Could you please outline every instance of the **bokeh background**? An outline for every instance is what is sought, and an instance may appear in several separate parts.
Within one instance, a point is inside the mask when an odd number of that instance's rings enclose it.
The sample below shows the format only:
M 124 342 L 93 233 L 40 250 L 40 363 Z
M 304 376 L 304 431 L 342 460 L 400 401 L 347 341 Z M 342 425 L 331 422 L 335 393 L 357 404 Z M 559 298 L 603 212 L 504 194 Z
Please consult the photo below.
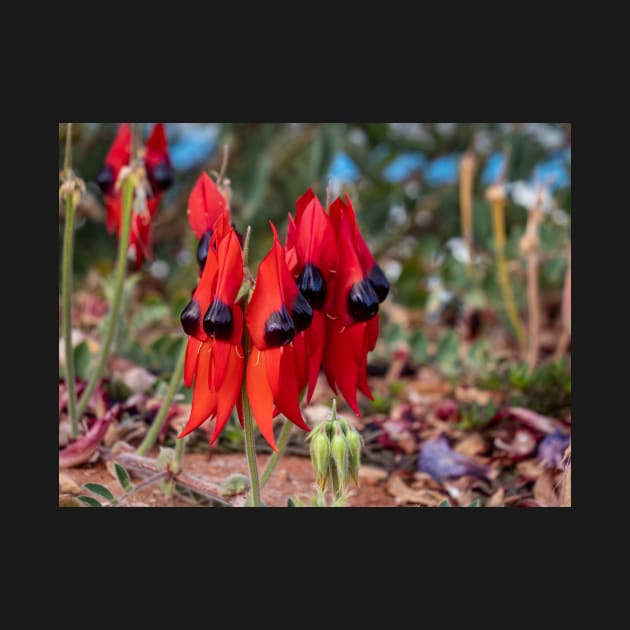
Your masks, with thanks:
M 448 495 L 451 504 L 470 506 L 473 499 L 487 505 L 549 506 L 570 505 L 570 468 L 563 463 L 570 452 L 571 402 L 570 288 L 571 217 L 571 127 L 569 123 L 166 123 L 170 154 L 175 171 L 175 183 L 164 195 L 153 222 L 154 260 L 127 271 L 120 314 L 103 384 L 110 404 L 121 401 L 126 411 L 114 434 L 134 445 L 145 435 L 166 392 L 184 337 L 179 318 L 197 282 L 196 240 L 186 218 L 188 196 L 200 173 L 220 170 L 226 144 L 230 149 L 226 173 L 232 188 L 231 215 L 240 233 L 252 226 L 250 264 L 253 274 L 272 241 L 269 219 L 285 239 L 288 212 L 294 212 L 296 199 L 311 186 L 324 204 L 328 186 L 333 197 L 347 192 L 352 200 L 362 232 L 391 283 L 390 295 L 380 306 L 380 334 L 375 350 L 368 356 L 368 378 L 375 400 L 359 397 L 362 418 L 356 418 L 338 397 L 339 408 L 360 429 L 364 444 L 362 462 L 381 482 L 366 477 L 354 505 L 442 505 Z M 77 209 L 74 259 L 73 340 L 77 376 L 85 380 L 100 348 L 112 291 L 117 239 L 106 232 L 103 197 L 94 181 L 117 130 L 117 124 L 73 123 L 73 168 L 87 185 Z M 488 189 L 498 183 L 505 193 L 506 264 L 518 317 L 525 331 L 532 320 L 527 296 L 534 268 L 540 289 L 535 363 L 529 362 L 508 315 L 499 280 L 496 245 Z M 243 432 L 234 417 L 211 448 L 203 426 L 187 442 L 187 463 L 208 475 L 206 456 L 211 449 L 242 464 Z M 159 442 L 170 447 L 187 416 L 192 392 L 181 384 Z M 463 165 L 474 161 L 472 192 L 472 249 L 463 237 L 460 193 Z M 286 453 L 299 456 L 290 462 L 291 479 L 303 474 L 305 492 L 313 480 L 303 433 L 293 431 Z M 327 416 L 333 395 L 322 374 L 311 405 L 303 411 L 311 424 Z M 528 221 L 541 210 L 536 265 L 523 249 Z M 67 125 L 59 124 L 59 167 L 63 164 Z M 276 504 L 285 505 L 287 491 L 280 479 Z M 73 470 L 82 481 L 93 480 L 89 467 Z M 64 222 L 60 206 L 59 245 L 61 253 Z M 256 446 L 260 453 L 270 452 L 262 437 Z M 145 139 L 154 123 L 144 123 Z M 60 380 L 63 347 L 60 339 Z
M 506 185 L 507 255 L 518 311 L 526 318 L 525 264 L 518 248 L 538 186 L 542 186 L 544 219 L 540 228 L 540 281 L 544 328 L 541 340 L 541 358 L 552 354 L 560 327 L 560 305 L 570 243 L 571 213 L 571 128 L 569 123 L 288 123 L 166 123 L 170 152 L 176 175 L 174 186 L 166 193 L 153 223 L 155 261 L 146 264 L 129 282 L 139 308 L 130 309 L 124 318 L 129 328 L 118 336 L 118 351 L 158 372 L 168 370 L 175 358 L 180 313 L 196 283 L 195 239 L 186 222 L 187 198 L 201 170 L 220 170 L 224 144 L 229 146 L 227 173 L 232 185 L 232 212 L 235 225 L 242 232 L 251 224 L 253 268 L 271 244 L 270 218 L 285 238 L 287 212 L 294 211 L 295 201 L 310 185 L 324 202 L 329 182 L 334 196 L 347 191 L 354 203 L 363 233 L 391 282 L 392 290 L 383 311 L 381 338 L 372 362 L 386 361 L 400 344 L 408 344 L 419 363 L 432 359 L 435 341 L 446 353 L 444 371 L 473 368 L 462 364 L 456 343 L 466 337 L 483 340 L 479 352 L 484 356 L 514 349 L 515 339 L 503 308 L 496 276 L 490 207 L 484 195 L 489 185 L 500 180 Z M 94 179 L 115 134 L 116 124 L 86 123 L 73 125 L 73 165 L 88 186 L 78 211 L 75 250 L 76 287 L 93 287 L 100 282 L 103 293 L 116 256 L 116 237 L 105 233 L 103 199 Z M 473 152 L 476 160 L 473 194 L 474 252 L 469 252 L 462 238 L 459 195 L 460 163 L 465 152 Z M 66 125 L 60 125 L 59 161 L 62 165 Z M 474 334 L 458 329 L 469 317 Z M 153 124 L 145 123 L 145 138 Z M 443 338 L 450 328 L 455 334 Z M 151 350 L 157 342 L 161 351 Z

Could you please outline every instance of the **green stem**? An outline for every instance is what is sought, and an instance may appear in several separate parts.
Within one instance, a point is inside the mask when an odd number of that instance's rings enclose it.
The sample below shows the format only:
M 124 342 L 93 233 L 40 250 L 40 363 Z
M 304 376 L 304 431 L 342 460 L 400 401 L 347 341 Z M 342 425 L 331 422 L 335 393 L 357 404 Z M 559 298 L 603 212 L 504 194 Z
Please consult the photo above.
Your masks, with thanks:
M 260 480 L 261 488 L 265 486 L 277 463 L 282 456 L 291 431 L 293 426 L 291 422 L 287 419 L 285 419 L 284 425 L 281 430 L 277 443 L 278 451 L 272 454 L 263 472 Z
M 146 455 L 150 450 L 154 444 L 162 428 L 172 401 L 181 383 L 184 368 L 187 342 L 187 338 L 185 338 L 182 345 L 175 369 L 172 375 L 168 390 L 160 408 L 148 432 L 143 441 L 137 449 L 136 454 L 141 455 Z M 176 446 L 178 448 L 183 440 L 178 438 Z
M 268 461 L 260 479 L 260 484 L 261 490 L 265 486 L 283 453 L 293 426 L 291 422 L 287 419 L 286 419 L 277 441 L 278 451 L 273 453 Z M 246 507 L 251 507 L 251 495 L 246 502 Z
M 109 352 L 120 309 L 123 285 L 125 275 L 127 256 L 130 238 L 131 212 L 135 182 L 132 175 L 125 182 L 123 190 L 122 215 L 122 222 L 120 235 L 114 293 L 111 308 L 104 338 L 98 359 L 90 380 L 79 402 L 77 413 L 79 419 L 84 412 L 101 375 Z
M 185 443 L 188 439 L 186 437 L 176 440 L 175 455 L 174 462 L 172 471 L 174 475 L 178 475 L 182 468 L 182 462 L 185 449 Z
M 497 256 L 496 260 L 497 264 L 497 276 L 507 316 L 516 334 L 521 351 L 525 351 L 527 343 L 525 331 L 519 317 L 517 308 L 515 302 L 505 254 L 506 229 L 505 228 L 505 213 L 504 202 L 501 200 L 493 200 L 491 204 L 492 210 L 492 220 L 494 237 Z
M 249 471 L 251 494 L 251 507 L 260 507 L 260 486 L 256 456 L 256 452 L 254 438 L 254 431 L 251 411 L 246 389 L 246 384 L 244 381 L 241 389 L 245 434 L 245 447 Z
M 68 406 L 72 439 L 78 437 L 78 428 L 76 404 L 74 358 L 72 343 L 72 301 L 73 267 L 74 221 L 74 191 L 70 190 L 66 196 L 65 224 L 63 250 L 62 287 L 63 307 L 63 330 L 64 340 L 66 384 L 68 395 Z M 69 170 L 69 157 L 66 155 L 66 177 Z M 69 124 L 66 134 L 71 135 L 71 124 Z

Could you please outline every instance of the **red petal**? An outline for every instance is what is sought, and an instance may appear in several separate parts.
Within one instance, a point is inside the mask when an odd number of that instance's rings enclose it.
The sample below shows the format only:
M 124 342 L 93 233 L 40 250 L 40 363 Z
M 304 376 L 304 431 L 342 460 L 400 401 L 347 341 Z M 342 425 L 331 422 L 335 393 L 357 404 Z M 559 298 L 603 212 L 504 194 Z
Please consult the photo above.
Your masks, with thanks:
M 240 345 L 242 338 L 244 321 L 242 308 L 239 304 L 235 304 L 231 306 L 231 310 L 234 322 L 232 335 L 229 341 L 233 345 Z
M 299 393 L 297 377 L 295 366 L 294 347 L 290 344 L 277 349 L 267 350 L 264 354 L 269 355 L 274 350 L 280 350 L 281 354 L 279 368 L 278 380 L 280 384 L 277 395 L 274 395 L 274 401 L 278 409 L 292 422 L 297 426 L 310 433 L 310 428 L 305 422 L 301 414 L 298 397 Z M 267 371 L 269 374 L 269 367 Z
M 339 317 L 344 325 L 354 324 L 354 319 L 348 311 L 347 296 L 353 284 L 362 280 L 364 275 L 358 255 L 353 242 L 352 227 L 347 217 L 347 209 L 340 199 L 336 199 L 331 206 L 331 217 L 335 226 L 337 237 L 337 256 L 334 293 L 333 311 L 335 316 Z
M 207 230 L 213 228 L 215 222 L 220 215 L 225 215 L 229 223 L 230 213 L 227 203 L 225 199 L 212 179 L 204 172 L 202 172 L 191 192 L 188 202 L 188 221 L 198 240 Z
M 350 338 L 350 343 L 354 360 L 357 365 L 361 365 L 365 360 L 367 353 L 367 327 L 365 322 L 361 322 L 348 327 L 346 334 L 348 334 Z
M 131 141 L 131 132 L 128 123 L 123 123 L 119 128 L 116 136 L 106 156 L 104 161 L 114 169 L 114 181 L 116 181 L 119 171 L 122 167 L 128 165 L 130 161 Z
M 213 355 L 213 381 L 212 386 L 215 391 L 220 392 L 222 386 L 228 371 L 228 365 L 233 346 L 228 342 L 216 339 L 215 339 Z
M 203 329 L 203 318 L 211 303 L 214 297 L 217 277 L 218 268 L 216 254 L 210 246 L 206 261 L 197 286 L 192 295 L 192 299 L 196 300 L 199 304 L 200 310 L 200 316 L 196 331 L 194 332 L 194 336 L 204 342 L 208 337 Z
M 197 369 L 194 385 L 191 412 L 188 422 L 178 437 L 181 438 L 188 434 L 197 428 L 211 416 L 216 413 L 217 401 L 216 393 L 212 391 L 209 387 L 210 366 L 213 342 L 211 340 L 204 343 L 199 354 Z
M 274 311 L 278 311 L 285 302 L 283 279 L 285 273 L 290 276 L 284 257 L 284 251 L 278 239 L 275 227 L 271 224 L 274 235 L 274 241 L 270 250 L 259 265 L 255 288 L 246 312 L 246 322 L 254 345 L 261 350 L 269 348 L 264 338 L 265 325 L 269 317 Z M 297 288 L 291 277 L 296 292 Z
M 323 357 L 325 337 L 325 315 L 319 311 L 313 310 L 313 319 L 309 328 L 304 332 L 306 344 L 306 351 L 308 358 L 308 384 L 309 386 L 306 401 L 308 405 L 313 395 L 316 385 Z
M 249 401 L 256 423 L 262 435 L 274 450 L 278 451 L 273 432 L 273 421 L 272 417 L 273 405 L 273 395 L 267 379 L 265 357 L 265 351 L 260 351 L 253 348 L 247 363 L 246 384 Z
M 121 196 L 120 194 L 114 197 L 107 196 L 105 197 L 106 213 L 106 228 L 109 233 L 117 231 L 120 223 L 121 213 Z
M 202 342 L 192 337 L 188 337 L 185 359 L 184 374 L 184 382 L 187 388 L 191 387 L 196 368 L 200 350 L 202 346 Z
M 281 387 L 283 388 L 285 384 L 281 376 L 281 369 L 282 347 L 274 347 L 266 350 L 264 355 L 266 368 L 266 375 L 267 381 L 271 390 L 274 402 L 277 401 Z
M 379 316 L 378 314 L 368 321 L 367 324 L 368 352 L 374 350 L 377 341 L 379 330 Z
M 334 229 L 330 219 L 324 210 L 318 198 L 314 197 L 297 215 L 296 220 L 297 231 L 296 236 L 296 251 L 299 262 L 300 268 L 309 263 L 314 264 L 325 277 L 335 267 L 336 257 L 336 242 Z
M 331 378 L 349 405 L 357 416 L 361 415 L 358 409 L 356 391 L 359 374 L 359 367 L 355 361 L 353 353 L 351 337 L 348 327 L 343 327 L 337 322 L 332 322 L 327 328 L 326 343 L 324 351 L 324 364 L 327 377 Z
M 218 241 L 217 254 L 217 262 L 219 271 L 217 277 L 216 296 L 225 304 L 229 306 L 233 304 L 243 280 L 243 262 L 241 246 L 237 235 L 234 229 L 230 228 L 225 236 Z
M 166 131 L 163 123 L 157 123 L 153 128 L 146 142 L 146 154 L 145 159 L 150 162 L 156 161 L 156 163 L 165 157 L 168 152 Z
M 287 236 L 285 242 L 285 259 L 288 267 L 292 274 L 297 273 L 298 261 L 295 245 L 296 235 L 296 225 L 290 212 L 288 214 L 288 221 Z
M 217 413 L 215 430 L 210 440 L 210 445 L 214 443 L 227 422 L 237 401 L 240 397 L 244 366 L 244 359 L 243 355 L 237 352 L 236 346 L 230 346 L 230 350 L 228 361 L 227 375 L 222 385 L 221 389 L 217 394 Z M 219 343 L 218 341 L 215 345 L 215 350 Z
M 298 385 L 299 399 L 308 382 L 309 371 L 309 361 L 310 357 L 307 350 L 306 334 L 311 330 L 311 325 L 307 330 L 303 331 L 296 335 L 292 343 L 293 343 L 296 375 Z
M 151 222 L 150 217 L 141 213 L 135 213 L 132 219 L 131 224 L 130 246 L 133 246 L 135 250 L 135 268 L 138 269 L 140 268 L 144 259 L 152 260 L 153 256 L 151 244 Z
M 296 222 L 300 220 L 303 212 L 306 207 L 315 197 L 314 192 L 310 186 L 307 191 L 296 200 Z

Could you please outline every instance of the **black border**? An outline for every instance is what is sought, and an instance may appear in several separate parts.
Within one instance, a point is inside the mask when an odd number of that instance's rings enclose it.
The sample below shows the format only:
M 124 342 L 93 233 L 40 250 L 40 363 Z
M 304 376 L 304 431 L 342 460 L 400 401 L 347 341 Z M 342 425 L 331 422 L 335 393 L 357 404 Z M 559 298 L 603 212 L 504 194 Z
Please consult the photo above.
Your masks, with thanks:
M 226 546 L 237 564 L 241 548 L 257 562 L 260 576 L 266 561 L 278 562 L 285 554 L 287 566 L 299 564 L 303 568 L 337 563 L 345 568 L 339 575 L 340 588 L 361 577 L 361 569 L 374 577 L 376 590 L 383 578 L 369 560 L 414 562 L 411 573 L 447 578 L 449 557 L 460 558 L 455 585 L 453 572 L 445 587 L 458 585 L 463 567 L 468 579 L 486 562 L 506 575 L 517 571 L 516 563 L 535 564 L 539 572 L 563 573 L 565 552 L 564 535 L 574 527 L 568 509 L 447 510 L 367 508 L 335 510 L 262 510 L 250 511 L 170 509 L 64 510 L 57 507 L 55 491 L 51 488 L 47 501 L 37 492 L 29 501 L 44 502 L 57 512 L 53 517 L 63 538 L 55 542 L 59 549 L 83 548 L 87 557 L 92 557 L 91 549 L 125 550 L 132 540 L 129 556 L 132 566 L 137 556 L 149 561 L 179 553 L 189 557 L 195 551 L 200 562 L 216 549 Z M 520 121 L 573 120 L 573 104 L 567 91 L 564 106 L 549 107 L 548 83 L 533 76 L 531 93 L 521 84 L 508 97 L 509 78 L 489 75 L 486 85 L 477 78 L 473 87 L 457 73 L 450 90 L 422 76 L 401 79 L 373 72 L 368 89 L 357 90 L 358 77 L 348 78 L 353 68 L 346 66 L 343 81 L 322 67 L 316 82 L 304 79 L 300 86 L 282 86 L 281 75 L 272 83 L 241 76 L 213 81 L 210 72 L 190 82 L 196 89 L 177 90 L 156 100 L 155 90 L 149 90 L 145 98 L 118 98 L 126 89 L 122 84 L 86 104 L 80 89 L 69 102 L 58 106 L 56 121 L 38 121 L 37 136 L 50 148 L 47 177 L 31 168 L 32 160 L 24 162 L 27 179 L 26 193 L 37 209 L 37 230 L 25 224 L 23 234 L 29 234 L 32 271 L 28 272 L 27 286 L 38 277 L 37 299 L 57 305 L 58 269 L 47 263 L 52 234 L 59 230 L 54 206 L 58 188 L 58 121 L 70 118 L 77 120 L 137 120 L 301 121 L 516 120 Z M 22 421 L 29 457 L 35 458 L 38 447 L 44 451 L 38 460 L 54 466 L 54 422 L 48 420 L 58 401 L 53 391 L 55 375 L 40 376 L 56 369 L 57 337 L 54 307 L 49 333 L 40 308 L 32 311 L 36 320 L 27 324 L 46 343 L 28 342 L 24 400 L 36 403 Z M 589 417 L 584 407 L 594 387 L 583 381 L 578 395 L 580 418 Z M 211 589 L 213 580 L 222 579 L 210 568 L 201 589 Z M 36 465 L 32 484 L 39 486 L 47 467 Z M 587 140 L 579 135 L 580 162 L 587 151 Z M 572 263 L 580 275 L 580 256 L 573 256 Z M 588 209 L 584 189 L 583 185 L 579 205 Z M 585 303 L 578 302 L 572 311 L 579 314 Z M 542 542 L 552 540 L 553 549 L 543 548 Z M 590 413 L 592 423 L 606 419 Z M 418 90 L 404 88 L 417 80 Z M 47 426 L 42 437 L 39 433 L 42 423 Z M 572 187 L 577 178 L 572 166 Z M 557 561 L 550 567 L 550 552 Z M 27 224 L 34 219 L 25 212 Z M 51 487 L 55 476 L 50 470 Z M 528 555 L 538 548 L 535 558 Z

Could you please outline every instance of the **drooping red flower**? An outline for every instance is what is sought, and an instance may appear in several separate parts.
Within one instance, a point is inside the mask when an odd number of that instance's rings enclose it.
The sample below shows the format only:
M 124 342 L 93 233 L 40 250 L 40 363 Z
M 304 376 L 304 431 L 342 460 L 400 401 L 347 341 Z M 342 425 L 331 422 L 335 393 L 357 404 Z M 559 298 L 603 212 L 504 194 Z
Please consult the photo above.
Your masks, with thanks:
M 302 333 L 308 380 L 307 404 L 311 400 L 322 361 L 325 336 L 325 312 L 330 312 L 333 295 L 332 286 L 334 278 L 336 259 L 336 239 L 332 222 L 310 187 L 296 202 L 296 215 L 295 222 L 290 213 L 286 244 L 286 260 L 290 270 L 296 279 L 298 288 L 313 309 L 313 319 L 311 325 Z
M 231 220 L 231 212 L 227 201 L 224 195 L 207 173 L 202 172 L 191 192 L 188 204 L 188 218 L 189 224 L 199 241 L 197 252 L 197 261 L 201 270 L 205 266 L 209 246 L 215 223 L 220 215 L 224 217 L 229 225 Z
M 301 414 L 299 406 L 299 394 L 306 381 L 303 358 L 303 346 L 300 341 L 295 345 L 296 334 L 308 328 L 313 315 L 310 305 L 298 289 L 285 260 L 285 251 L 280 243 L 274 225 L 270 222 L 274 238 L 272 247 L 259 266 L 255 288 L 247 309 L 246 322 L 253 346 L 250 353 L 246 370 L 246 380 L 248 396 L 255 420 L 262 434 L 273 449 L 277 450 L 272 428 L 272 421 L 276 412 L 282 413 L 292 422 L 306 431 L 310 431 Z
M 241 343 L 243 328 L 243 316 L 241 308 L 235 301 L 243 279 L 243 262 L 241 246 L 236 232 L 227 222 L 226 217 L 220 214 L 214 226 L 205 264 L 198 284 L 189 303 L 181 314 L 182 327 L 189 336 L 185 359 L 184 378 L 186 386 L 190 387 L 194 380 L 193 398 L 190 418 L 179 436 L 183 437 L 200 426 L 208 419 L 216 418 L 216 425 L 210 443 L 214 443 L 227 422 L 235 405 L 242 423 L 240 394 L 244 368 L 244 356 Z
M 353 206 L 346 193 L 346 201 L 337 198 L 330 207 L 330 214 L 337 241 L 335 272 L 332 302 L 326 323 L 326 330 L 323 360 L 325 374 L 330 385 L 335 392 L 339 390 L 355 413 L 360 416 L 356 395 L 357 388 L 370 398 L 372 397 L 367 381 L 367 353 L 374 349 L 378 334 L 378 306 L 386 297 L 389 291 L 389 283 L 368 248 L 359 230 Z
M 142 206 L 139 210 L 134 206 L 132 210 L 130 241 L 129 249 L 135 254 L 135 265 L 138 269 L 145 258 L 152 258 L 151 239 L 151 221 L 156 211 L 163 192 L 172 184 L 173 172 L 168 151 L 165 129 L 161 122 L 153 127 L 142 152 L 150 189 L 139 192 L 144 196 L 144 203 L 136 204 Z M 104 195 L 106 208 L 106 228 L 111 233 L 115 232 L 120 236 L 122 208 L 122 190 L 115 188 L 121 168 L 129 165 L 131 149 L 131 130 L 127 123 L 121 125 L 106 157 L 102 168 L 96 177 L 96 181 Z

